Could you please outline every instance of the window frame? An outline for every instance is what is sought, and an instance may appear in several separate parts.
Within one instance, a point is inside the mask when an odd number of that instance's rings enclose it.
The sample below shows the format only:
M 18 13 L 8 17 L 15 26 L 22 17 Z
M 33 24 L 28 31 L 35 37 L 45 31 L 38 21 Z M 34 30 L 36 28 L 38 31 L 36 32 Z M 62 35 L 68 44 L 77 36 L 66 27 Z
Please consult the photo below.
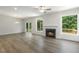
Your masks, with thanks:
M 36 22 L 37 26 L 36 25 L 37 29 L 37 32 L 43 32 L 43 27 L 43 19 L 42 18 L 38 18 Z M 40 29 L 42 28 L 42 29 L 42 30 L 39 30 L 38 29 L 37 25 L 38 26 L 37 22 L 38 24 L 38 21 L 42 21 L 42 27 Z M 41 26 L 41 25 L 40 23 L 40 26 Z
M 61 18 L 61 23 L 60 21 L 61 28 L 61 32 L 60 30 L 61 34 L 63 34 L 74 35 L 78 35 L 78 31 L 79 33 L 78 28 L 78 17 L 79 19 L 78 14 L 69 14 L 67 15 L 62 15 Z M 63 26 L 62 28 L 63 24 L 62 25 L 63 20 L 62 17 L 67 16 L 75 16 L 73 15 L 77 15 L 77 33 L 75 34 L 64 32 L 63 31 Z

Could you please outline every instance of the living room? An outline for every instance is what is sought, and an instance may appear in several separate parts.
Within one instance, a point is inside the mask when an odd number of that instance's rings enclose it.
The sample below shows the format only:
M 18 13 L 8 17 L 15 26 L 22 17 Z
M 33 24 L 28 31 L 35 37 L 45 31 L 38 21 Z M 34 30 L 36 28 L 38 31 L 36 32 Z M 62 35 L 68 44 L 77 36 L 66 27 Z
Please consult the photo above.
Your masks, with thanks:
M 32 26 L 32 33 L 37 34 L 44 36 L 46 36 L 46 31 L 45 33 L 46 28 L 47 28 L 51 29 L 49 28 L 56 29 L 56 36 L 55 34 L 56 38 L 61 39 L 70 40 L 75 41 L 79 41 L 78 38 L 79 38 L 78 35 L 79 30 L 78 29 L 78 22 L 79 24 L 78 20 L 78 16 L 79 12 L 78 13 L 79 8 L 77 7 L 74 8 L 66 9 L 62 11 L 57 12 L 59 11 L 56 12 L 56 10 L 53 12 L 48 13 L 41 16 L 39 16 L 32 18 L 34 17 L 30 18 L 24 20 L 27 22 L 32 22 L 33 23 Z M 62 17 L 65 16 L 69 16 L 70 14 L 70 16 L 77 15 L 77 33 L 76 34 L 72 33 L 66 33 L 62 31 Z M 43 22 L 43 30 L 41 31 L 37 30 L 37 22 L 38 20 L 42 20 Z M 66 6 L 66 8 L 67 8 L 67 7 Z M 64 8 L 63 7 L 63 9 L 64 9 Z M 57 10 L 58 10 L 58 9 L 57 8 Z
M 75 52 L 79 52 L 79 48 L 78 50 L 79 44 L 78 46 L 79 38 L 79 31 L 78 27 L 79 21 L 78 19 L 79 15 L 78 17 L 79 11 L 79 7 L 74 7 L 58 6 L 0 6 L 0 44 L 1 44 L 0 48 L 0 52 L 4 52 L 5 54 L 5 52 L 10 53 L 8 52 L 15 53 L 13 52 L 18 53 L 18 52 L 21 53 L 21 52 L 28 53 L 33 53 L 31 52 L 36 53 L 64 53 Z

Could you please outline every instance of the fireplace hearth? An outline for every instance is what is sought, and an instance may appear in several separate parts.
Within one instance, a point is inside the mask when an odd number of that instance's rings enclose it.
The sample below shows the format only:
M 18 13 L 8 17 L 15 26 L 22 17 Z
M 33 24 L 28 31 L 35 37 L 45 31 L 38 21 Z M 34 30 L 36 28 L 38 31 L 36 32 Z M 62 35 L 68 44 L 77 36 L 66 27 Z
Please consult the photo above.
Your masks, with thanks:
M 46 37 L 51 37 L 56 38 L 56 29 L 46 29 Z

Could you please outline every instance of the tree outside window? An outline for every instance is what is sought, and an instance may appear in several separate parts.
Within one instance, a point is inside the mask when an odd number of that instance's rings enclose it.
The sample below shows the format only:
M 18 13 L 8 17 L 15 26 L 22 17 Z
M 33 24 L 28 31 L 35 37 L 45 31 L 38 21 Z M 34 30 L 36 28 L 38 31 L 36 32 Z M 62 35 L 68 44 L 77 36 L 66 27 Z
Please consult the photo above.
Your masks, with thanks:
M 41 20 L 37 20 L 37 31 L 43 31 L 43 21 Z
M 71 15 L 69 16 L 63 16 L 62 19 L 62 31 L 66 33 L 70 33 L 75 34 L 77 33 L 77 15 Z

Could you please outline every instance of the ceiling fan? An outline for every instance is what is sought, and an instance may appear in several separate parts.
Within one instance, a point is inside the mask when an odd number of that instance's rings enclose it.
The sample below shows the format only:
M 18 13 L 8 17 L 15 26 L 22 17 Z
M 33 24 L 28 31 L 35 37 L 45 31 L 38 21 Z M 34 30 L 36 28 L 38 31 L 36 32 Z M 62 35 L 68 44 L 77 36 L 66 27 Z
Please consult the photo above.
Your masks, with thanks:
M 37 8 L 40 12 L 45 13 L 51 12 L 52 10 L 50 7 L 46 6 L 38 6 L 34 7 Z

